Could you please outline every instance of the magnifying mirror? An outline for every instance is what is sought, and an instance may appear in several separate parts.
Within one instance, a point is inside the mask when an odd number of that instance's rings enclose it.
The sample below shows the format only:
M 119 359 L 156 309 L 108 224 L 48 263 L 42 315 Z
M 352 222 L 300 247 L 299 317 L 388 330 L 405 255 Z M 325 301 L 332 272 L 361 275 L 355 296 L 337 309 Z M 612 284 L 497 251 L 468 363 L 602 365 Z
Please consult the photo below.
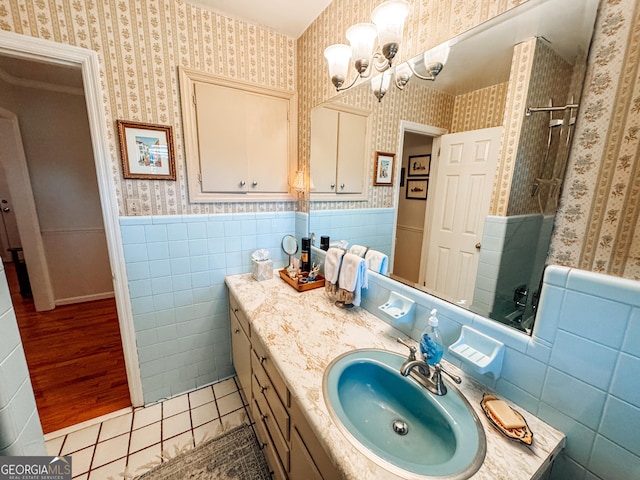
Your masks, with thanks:
M 286 235 L 282 238 L 281 247 L 285 254 L 289 255 L 289 265 L 292 265 L 292 257 L 298 252 L 299 246 L 296 237 L 293 235 Z

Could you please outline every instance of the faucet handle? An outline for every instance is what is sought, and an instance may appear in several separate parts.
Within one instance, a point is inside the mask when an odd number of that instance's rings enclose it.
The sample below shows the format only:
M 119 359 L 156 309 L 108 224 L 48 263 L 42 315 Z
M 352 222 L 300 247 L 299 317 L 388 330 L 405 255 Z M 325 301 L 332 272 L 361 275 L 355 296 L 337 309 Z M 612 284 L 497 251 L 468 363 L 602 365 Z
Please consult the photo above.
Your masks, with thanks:
M 413 346 L 406 343 L 402 339 L 398 338 L 397 337 L 397 342 L 403 345 L 409 349 L 410 351 L 408 359 L 408 361 L 411 361 L 416 360 L 416 355 L 417 349 Z
M 444 373 L 448 376 L 457 384 L 461 384 L 462 380 L 460 377 L 449 372 L 442 367 L 440 363 L 436 363 L 434 366 L 434 377 L 440 374 L 440 372 Z

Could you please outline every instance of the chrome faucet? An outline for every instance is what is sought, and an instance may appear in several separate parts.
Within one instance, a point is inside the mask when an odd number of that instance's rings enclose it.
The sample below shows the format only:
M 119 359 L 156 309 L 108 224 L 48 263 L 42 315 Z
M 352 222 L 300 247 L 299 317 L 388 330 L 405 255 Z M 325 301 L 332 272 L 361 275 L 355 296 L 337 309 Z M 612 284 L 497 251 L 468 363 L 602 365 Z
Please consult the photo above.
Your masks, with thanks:
M 402 339 L 398 338 L 397 341 L 407 347 L 410 352 L 408 358 L 402 365 L 399 372 L 405 377 L 409 376 L 422 386 L 432 393 L 441 396 L 447 394 L 447 389 L 445 384 L 442 379 L 442 373 L 447 374 L 456 384 L 460 384 L 462 379 L 458 376 L 444 370 L 439 362 L 433 365 L 433 375 L 430 374 L 430 368 L 428 363 L 424 360 L 420 360 L 416 359 L 416 348 L 404 342 Z

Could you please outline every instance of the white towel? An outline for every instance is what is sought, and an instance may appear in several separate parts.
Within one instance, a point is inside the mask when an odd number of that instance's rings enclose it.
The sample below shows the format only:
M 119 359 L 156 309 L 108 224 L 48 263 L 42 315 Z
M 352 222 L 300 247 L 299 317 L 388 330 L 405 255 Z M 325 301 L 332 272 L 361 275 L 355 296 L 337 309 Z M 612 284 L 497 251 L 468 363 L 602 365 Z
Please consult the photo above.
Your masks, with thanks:
M 364 258 L 366 253 L 368 249 L 369 248 L 364 246 L 358 245 L 353 245 L 349 248 L 348 252 L 356 255 L 360 257 Z
M 385 275 L 388 273 L 388 256 L 381 252 L 374 250 L 368 250 L 365 256 L 365 260 L 369 269 L 378 273 Z
M 348 253 L 344 255 L 340 272 L 338 283 L 340 288 L 354 293 L 353 305 L 358 306 L 360 305 L 362 288 L 368 288 L 368 280 L 366 263 L 364 259 L 352 253 Z
M 324 270 L 325 278 L 328 282 L 332 284 L 336 284 L 338 280 L 338 276 L 344 252 L 342 249 L 332 247 L 328 249 L 325 258 L 325 263 Z

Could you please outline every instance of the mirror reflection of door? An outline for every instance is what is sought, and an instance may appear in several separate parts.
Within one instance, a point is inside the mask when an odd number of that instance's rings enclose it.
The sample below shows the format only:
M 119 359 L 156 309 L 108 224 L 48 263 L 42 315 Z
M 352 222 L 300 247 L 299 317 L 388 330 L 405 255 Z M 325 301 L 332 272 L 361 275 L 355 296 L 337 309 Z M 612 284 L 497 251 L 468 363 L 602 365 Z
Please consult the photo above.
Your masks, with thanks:
M 404 173 L 400 179 L 400 186 L 397 200 L 398 210 L 392 277 L 402 282 L 416 286 L 419 281 L 423 237 L 425 233 L 425 216 L 427 203 L 426 199 L 407 198 L 407 190 L 411 181 L 418 179 L 428 179 L 429 175 L 410 175 L 409 157 L 428 155 L 432 152 L 433 137 L 405 130 L 402 155 L 402 167 Z
M 472 304 L 484 223 L 489 211 L 499 153 L 503 126 L 444 135 L 441 138 L 440 154 L 435 175 L 430 188 L 438 195 L 433 195 L 432 220 L 425 243 L 427 253 L 424 286 L 457 303 L 464 302 L 467 306 Z

